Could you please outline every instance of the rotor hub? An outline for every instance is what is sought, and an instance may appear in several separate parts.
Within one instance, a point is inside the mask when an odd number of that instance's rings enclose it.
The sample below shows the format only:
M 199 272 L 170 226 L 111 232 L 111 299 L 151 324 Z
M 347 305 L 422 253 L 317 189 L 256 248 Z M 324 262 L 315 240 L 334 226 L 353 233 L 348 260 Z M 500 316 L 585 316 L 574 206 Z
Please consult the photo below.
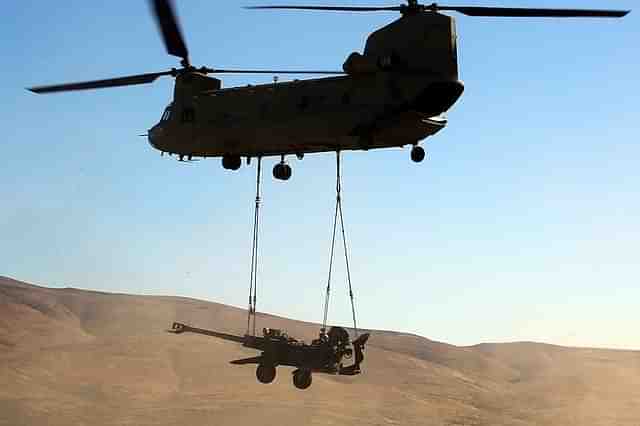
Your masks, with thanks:
M 434 13 L 438 11 L 438 5 L 435 3 L 428 5 L 419 4 L 417 0 L 408 0 L 407 3 L 400 6 L 400 13 L 404 16 L 410 15 L 414 15 L 425 12 L 434 12 Z

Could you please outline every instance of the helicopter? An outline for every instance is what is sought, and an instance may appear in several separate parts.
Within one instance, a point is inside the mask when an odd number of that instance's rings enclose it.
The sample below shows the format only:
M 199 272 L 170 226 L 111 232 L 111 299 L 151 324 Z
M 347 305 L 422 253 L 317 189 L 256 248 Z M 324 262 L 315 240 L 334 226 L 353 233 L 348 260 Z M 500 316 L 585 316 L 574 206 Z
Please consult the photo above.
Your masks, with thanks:
M 467 16 L 496 17 L 618 18 L 626 16 L 630 10 L 557 9 L 427 5 L 411 0 L 399 6 L 382 7 L 296 6 L 283 5 L 246 7 L 249 9 L 282 9 L 351 12 L 399 12 L 401 17 L 368 35 L 363 53 L 354 52 L 348 56 L 340 71 L 288 70 L 261 70 L 196 67 L 189 61 L 189 53 L 171 0 L 153 0 L 151 6 L 168 54 L 180 58 L 181 67 L 159 72 L 75 83 L 32 87 L 27 89 L 37 94 L 148 84 L 163 76 L 172 76 L 175 80 L 173 99 L 165 109 L 159 122 L 149 129 L 146 135 L 152 147 L 188 163 L 197 158 L 221 157 L 224 169 L 239 170 L 244 156 L 248 165 L 252 157 L 279 156 L 280 160 L 273 168 L 274 179 L 287 180 L 293 175 L 285 156 L 294 155 L 301 160 L 305 154 L 411 146 L 411 160 L 422 163 L 426 154 L 420 142 L 444 129 L 449 121 L 442 115 L 453 106 L 463 93 L 464 86 L 458 75 L 457 38 L 454 18 L 441 12 L 456 12 Z M 325 77 L 273 83 L 223 88 L 222 81 L 209 74 L 313 74 Z

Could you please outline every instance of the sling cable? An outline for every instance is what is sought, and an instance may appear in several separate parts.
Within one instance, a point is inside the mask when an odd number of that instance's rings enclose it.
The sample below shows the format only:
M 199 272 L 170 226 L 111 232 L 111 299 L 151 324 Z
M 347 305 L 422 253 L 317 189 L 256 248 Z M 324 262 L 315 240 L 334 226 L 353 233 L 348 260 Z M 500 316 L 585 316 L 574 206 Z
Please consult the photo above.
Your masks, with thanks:
M 257 290 L 258 255 L 259 222 L 260 216 L 259 216 L 261 200 L 260 194 L 261 172 L 261 163 L 262 157 L 258 157 L 257 163 L 256 191 L 254 217 L 253 235 L 251 261 L 251 265 L 248 308 L 247 326 L 246 335 L 249 335 L 250 330 L 253 331 L 251 335 L 255 337 L 256 327 L 256 312 Z
M 345 226 L 342 207 L 342 194 L 340 153 L 339 149 L 336 153 L 336 200 L 330 251 L 329 268 L 324 303 L 322 327 L 320 331 L 320 335 L 326 335 L 328 315 L 331 291 L 331 283 L 334 260 L 338 219 L 340 220 L 341 237 L 343 245 L 347 276 L 348 290 L 351 306 L 354 334 L 358 337 L 358 332 L 354 296 L 349 263 L 349 253 L 347 244 Z M 256 184 L 256 190 L 251 258 L 250 279 L 246 336 L 256 336 L 256 316 L 258 264 L 258 253 L 261 195 L 260 189 L 261 177 L 261 157 L 258 157 Z
M 340 150 L 336 150 L 336 200 L 334 216 L 332 237 L 330 251 L 329 268 L 325 296 L 323 322 L 321 332 L 323 335 L 326 331 L 331 289 L 331 282 L 334 259 L 337 226 L 338 218 L 340 219 L 340 224 L 346 268 L 348 287 L 352 313 L 353 324 L 353 328 L 356 338 L 358 334 L 354 297 L 352 286 L 350 269 L 349 264 L 349 253 L 347 245 L 345 227 L 342 206 L 342 196 Z

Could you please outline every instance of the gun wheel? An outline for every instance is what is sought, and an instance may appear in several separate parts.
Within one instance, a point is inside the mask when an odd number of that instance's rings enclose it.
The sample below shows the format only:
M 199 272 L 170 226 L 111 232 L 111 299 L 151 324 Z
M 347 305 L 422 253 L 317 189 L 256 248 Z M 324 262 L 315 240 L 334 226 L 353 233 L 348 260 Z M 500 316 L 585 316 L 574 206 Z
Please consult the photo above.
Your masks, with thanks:
M 275 366 L 259 364 L 256 370 L 256 376 L 259 382 L 266 384 L 273 382 L 276 376 L 276 370 Z
M 310 386 L 312 382 L 312 378 L 311 371 L 307 370 L 296 370 L 293 375 L 293 382 L 295 387 L 299 389 L 306 389 Z

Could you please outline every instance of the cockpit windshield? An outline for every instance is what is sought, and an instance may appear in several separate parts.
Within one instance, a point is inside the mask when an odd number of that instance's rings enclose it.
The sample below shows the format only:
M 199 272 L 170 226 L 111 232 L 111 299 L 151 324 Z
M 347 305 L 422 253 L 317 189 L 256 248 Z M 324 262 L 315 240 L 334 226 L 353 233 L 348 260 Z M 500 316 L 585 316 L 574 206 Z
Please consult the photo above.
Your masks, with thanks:
M 163 122 L 167 121 L 170 119 L 172 110 L 172 104 L 169 104 L 166 108 L 162 116 L 160 121 Z

